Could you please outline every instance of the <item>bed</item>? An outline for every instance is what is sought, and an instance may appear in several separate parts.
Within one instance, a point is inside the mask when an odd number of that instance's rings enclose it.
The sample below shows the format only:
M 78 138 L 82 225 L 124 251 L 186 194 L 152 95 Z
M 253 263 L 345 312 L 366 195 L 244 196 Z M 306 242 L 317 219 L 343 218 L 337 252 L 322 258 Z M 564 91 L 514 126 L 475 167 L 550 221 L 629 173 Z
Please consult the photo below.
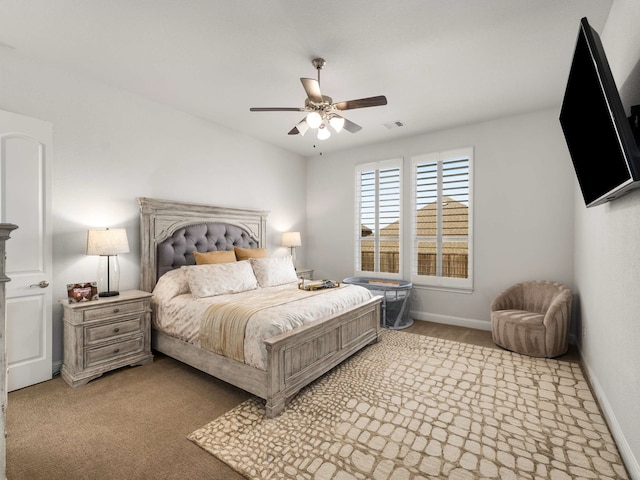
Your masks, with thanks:
M 341 297 L 330 301 L 331 295 L 346 295 L 339 289 L 319 295 L 308 301 L 331 305 L 325 313 L 315 312 L 317 318 L 260 340 L 260 359 L 252 361 L 203 347 L 188 335 L 167 330 L 164 321 L 159 321 L 164 285 L 181 275 L 180 271 L 191 273 L 195 262 L 193 250 L 200 252 L 265 250 L 267 211 L 220 207 L 201 204 L 138 197 L 141 233 L 141 289 L 154 293 L 152 320 L 152 348 L 264 399 L 267 418 L 275 417 L 282 412 L 290 399 L 301 389 L 364 347 L 377 341 L 380 333 L 380 298 L 369 293 L 355 304 L 343 306 Z M 176 295 L 176 300 L 187 302 L 191 294 L 199 303 L 208 302 L 210 297 L 196 297 L 198 288 L 194 285 L 194 293 Z M 270 265 L 279 260 L 270 257 L 264 260 L 251 260 L 251 265 Z M 291 295 L 306 295 L 294 285 L 273 286 L 274 290 L 292 287 Z M 235 297 L 225 293 L 222 297 Z M 194 305 L 195 311 L 203 307 Z

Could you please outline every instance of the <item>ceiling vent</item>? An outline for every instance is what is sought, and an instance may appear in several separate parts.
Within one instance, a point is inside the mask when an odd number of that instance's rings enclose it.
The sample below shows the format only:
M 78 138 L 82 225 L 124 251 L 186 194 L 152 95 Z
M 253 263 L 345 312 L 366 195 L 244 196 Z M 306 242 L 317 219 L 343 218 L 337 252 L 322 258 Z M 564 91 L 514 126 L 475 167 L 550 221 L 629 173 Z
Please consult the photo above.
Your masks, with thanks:
M 389 130 L 401 127 L 405 126 L 404 125 L 401 121 L 393 121 L 395 122 L 391 122 L 383 124 Z

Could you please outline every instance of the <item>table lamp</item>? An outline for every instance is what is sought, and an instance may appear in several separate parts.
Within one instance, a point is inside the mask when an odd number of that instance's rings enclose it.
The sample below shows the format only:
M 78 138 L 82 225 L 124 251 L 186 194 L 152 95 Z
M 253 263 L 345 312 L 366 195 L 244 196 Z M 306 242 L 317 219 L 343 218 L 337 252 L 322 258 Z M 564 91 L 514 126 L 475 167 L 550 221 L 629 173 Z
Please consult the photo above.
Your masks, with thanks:
M 291 248 L 291 253 L 293 264 L 296 269 L 296 264 L 295 247 L 301 246 L 301 237 L 300 232 L 284 232 L 282 235 L 282 246 Z
M 101 230 L 88 230 L 86 255 L 100 255 L 100 260 L 98 270 L 98 280 L 99 290 L 104 290 L 98 293 L 100 297 L 108 297 L 120 295 L 118 290 L 120 271 L 117 254 L 126 253 L 130 252 L 126 231 L 124 228 L 107 229 Z

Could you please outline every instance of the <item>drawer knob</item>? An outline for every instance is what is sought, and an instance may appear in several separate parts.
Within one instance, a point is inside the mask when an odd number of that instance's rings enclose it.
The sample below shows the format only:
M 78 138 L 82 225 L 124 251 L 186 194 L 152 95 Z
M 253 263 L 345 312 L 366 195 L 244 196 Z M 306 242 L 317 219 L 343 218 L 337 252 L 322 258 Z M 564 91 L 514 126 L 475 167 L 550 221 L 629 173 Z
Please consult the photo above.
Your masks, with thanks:
M 113 311 L 113 313 L 117 313 L 121 310 L 119 308 L 115 308 Z
M 114 353 L 118 353 L 120 350 L 121 349 L 118 348 L 114 349 Z
M 117 327 L 115 328 L 114 329 L 114 333 L 117 333 L 121 330 Z

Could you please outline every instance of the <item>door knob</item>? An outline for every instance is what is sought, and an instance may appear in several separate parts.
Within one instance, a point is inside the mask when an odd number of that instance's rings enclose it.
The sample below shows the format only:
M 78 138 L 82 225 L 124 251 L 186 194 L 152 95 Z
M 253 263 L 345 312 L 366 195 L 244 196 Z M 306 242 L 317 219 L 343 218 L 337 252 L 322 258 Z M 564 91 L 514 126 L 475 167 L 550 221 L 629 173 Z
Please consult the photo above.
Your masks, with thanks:
M 49 284 L 47 281 L 43 280 L 39 282 L 39 283 L 30 285 L 30 288 L 35 287 L 45 288 L 49 286 Z

